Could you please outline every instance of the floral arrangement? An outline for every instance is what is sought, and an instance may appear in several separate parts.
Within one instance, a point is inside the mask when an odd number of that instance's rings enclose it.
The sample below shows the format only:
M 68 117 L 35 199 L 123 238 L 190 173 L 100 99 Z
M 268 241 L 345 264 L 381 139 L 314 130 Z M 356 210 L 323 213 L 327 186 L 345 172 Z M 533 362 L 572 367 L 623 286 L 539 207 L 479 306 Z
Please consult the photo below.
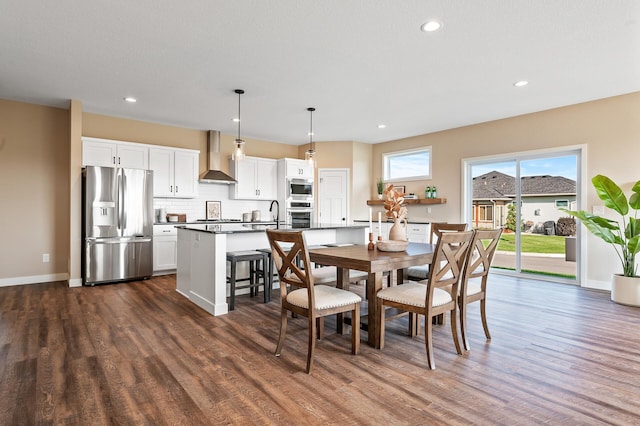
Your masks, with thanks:
M 404 204 L 404 193 L 394 190 L 393 184 L 389 184 L 387 188 L 383 192 L 384 203 L 384 207 L 386 211 L 386 217 L 393 219 L 402 219 L 406 218 L 408 212 L 406 207 Z

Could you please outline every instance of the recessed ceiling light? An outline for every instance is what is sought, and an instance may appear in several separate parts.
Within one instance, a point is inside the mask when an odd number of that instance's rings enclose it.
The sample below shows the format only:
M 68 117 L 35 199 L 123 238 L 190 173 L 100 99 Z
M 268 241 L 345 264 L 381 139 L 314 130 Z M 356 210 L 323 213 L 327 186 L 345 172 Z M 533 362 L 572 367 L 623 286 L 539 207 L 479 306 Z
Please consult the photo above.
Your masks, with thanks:
M 377 126 L 379 129 L 383 129 L 387 127 L 385 124 L 380 124 Z
M 126 97 L 123 99 L 127 102 L 132 103 L 136 103 L 137 101 L 137 99 L 132 97 Z
M 432 32 L 436 31 L 442 27 L 442 24 L 437 21 L 433 20 L 425 23 L 421 25 L 421 31 L 426 32 Z
M 518 81 L 513 84 L 516 87 L 522 87 L 528 85 L 528 81 L 520 80 L 522 81 Z
M 239 122 L 240 120 L 240 119 L 236 117 L 231 120 L 234 122 Z

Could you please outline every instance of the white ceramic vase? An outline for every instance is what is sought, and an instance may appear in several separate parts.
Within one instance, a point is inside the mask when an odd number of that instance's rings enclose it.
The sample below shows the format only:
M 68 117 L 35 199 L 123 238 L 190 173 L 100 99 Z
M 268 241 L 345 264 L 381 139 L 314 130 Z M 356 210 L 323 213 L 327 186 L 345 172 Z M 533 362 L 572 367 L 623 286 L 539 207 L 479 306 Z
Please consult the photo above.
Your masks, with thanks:
M 406 218 L 395 218 L 394 223 L 390 229 L 389 234 L 389 240 L 407 241 L 406 231 L 406 227 L 407 223 Z
M 630 306 L 640 307 L 640 277 L 624 277 L 626 276 L 615 274 L 617 275 L 613 275 L 611 296 L 611 300 L 617 303 Z

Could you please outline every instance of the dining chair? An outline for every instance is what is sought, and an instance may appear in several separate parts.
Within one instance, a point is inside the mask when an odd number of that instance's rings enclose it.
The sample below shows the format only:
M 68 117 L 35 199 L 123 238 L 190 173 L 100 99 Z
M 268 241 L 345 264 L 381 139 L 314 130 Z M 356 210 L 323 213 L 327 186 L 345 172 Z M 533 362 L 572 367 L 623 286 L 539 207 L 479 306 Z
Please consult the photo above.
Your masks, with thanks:
M 443 232 L 458 232 L 466 230 L 467 224 L 465 223 L 431 223 L 430 228 L 430 236 L 429 243 L 432 244 L 441 236 Z M 407 275 L 408 279 L 417 281 L 426 279 L 428 277 L 429 269 L 429 264 L 413 266 L 407 268 Z
M 465 350 L 471 349 L 467 337 L 467 321 L 466 317 L 467 309 L 467 305 L 480 300 L 480 310 L 482 323 L 487 340 L 491 339 L 488 327 L 486 315 L 486 288 L 489 271 L 502 233 L 502 229 L 494 229 L 492 230 L 476 230 L 467 257 L 459 288 L 458 301 L 460 321 L 461 335 Z
M 435 369 L 432 339 L 432 318 L 450 312 L 452 337 L 458 354 L 462 354 L 458 338 L 456 320 L 457 300 L 456 295 L 467 253 L 470 247 L 474 231 L 444 232 L 438 240 L 433 256 L 433 260 L 426 283 L 410 281 L 398 286 L 385 288 L 376 293 L 381 313 L 388 306 L 409 312 L 415 322 L 419 314 L 425 316 L 425 325 L 424 330 L 427 361 L 430 369 Z M 380 333 L 380 349 L 384 348 L 385 328 L 385 316 L 381 314 L 379 319 Z M 451 286 L 452 292 L 445 290 L 447 286 Z
M 302 231 L 284 231 L 268 229 L 267 234 L 272 253 L 273 260 L 279 277 L 281 301 L 280 332 L 275 355 L 280 356 L 286 334 L 287 322 L 287 313 L 291 312 L 307 318 L 309 330 L 306 373 L 310 374 L 312 369 L 316 338 L 316 320 L 330 315 L 351 312 L 352 320 L 352 332 L 351 341 L 352 351 L 354 355 L 359 353 L 360 337 L 360 304 L 362 300 L 358 295 L 349 291 L 326 285 L 316 285 L 313 272 L 318 269 L 312 269 L 305 237 Z M 297 256 L 301 261 L 301 267 L 295 262 Z M 292 243 L 292 247 L 286 248 L 282 246 L 288 243 Z

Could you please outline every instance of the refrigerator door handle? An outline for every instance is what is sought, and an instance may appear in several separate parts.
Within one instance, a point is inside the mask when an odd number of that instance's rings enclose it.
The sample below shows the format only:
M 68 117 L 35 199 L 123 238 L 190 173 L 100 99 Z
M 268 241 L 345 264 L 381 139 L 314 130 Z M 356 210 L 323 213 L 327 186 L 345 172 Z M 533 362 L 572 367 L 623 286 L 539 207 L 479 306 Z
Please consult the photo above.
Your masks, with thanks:
M 137 237 L 121 238 L 115 237 L 117 238 L 112 238 L 106 237 L 108 238 L 86 238 L 85 240 L 87 245 L 104 244 L 119 244 L 138 243 L 153 242 L 152 237 Z
M 123 189 L 122 187 L 123 201 L 122 211 L 123 215 L 123 224 L 122 228 L 125 229 L 127 228 L 127 211 L 125 203 L 124 199 L 125 200 L 126 199 L 125 195 L 127 194 L 127 178 L 125 173 L 123 173 L 122 176 L 122 183 Z
M 122 229 L 122 225 L 121 221 L 122 217 L 122 206 L 121 175 L 121 170 L 118 170 L 116 177 L 116 205 L 117 203 L 116 210 L 116 229 L 120 230 Z M 119 235 L 122 233 L 118 233 Z

